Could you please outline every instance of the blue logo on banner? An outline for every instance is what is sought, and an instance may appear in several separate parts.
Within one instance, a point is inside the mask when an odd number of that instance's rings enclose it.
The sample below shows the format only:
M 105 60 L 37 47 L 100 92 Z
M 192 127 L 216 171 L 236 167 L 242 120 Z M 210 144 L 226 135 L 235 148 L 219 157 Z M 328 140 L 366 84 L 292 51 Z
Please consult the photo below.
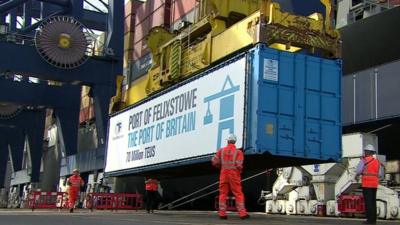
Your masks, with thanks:
M 121 133 L 122 127 L 122 122 L 118 122 L 117 124 L 116 122 L 115 129 L 115 135 L 117 135 Z
M 240 90 L 240 85 L 234 86 L 228 74 L 226 78 L 221 91 L 205 98 L 204 99 L 204 103 L 208 103 L 206 115 L 204 117 L 203 124 L 205 125 L 213 123 L 213 115 L 210 108 L 211 102 L 215 100 L 219 100 L 219 106 L 220 108 L 219 113 L 218 136 L 217 145 L 217 149 L 221 148 L 222 131 L 229 130 L 229 133 L 234 133 L 234 120 L 235 104 L 234 106 L 235 98 L 234 93 Z

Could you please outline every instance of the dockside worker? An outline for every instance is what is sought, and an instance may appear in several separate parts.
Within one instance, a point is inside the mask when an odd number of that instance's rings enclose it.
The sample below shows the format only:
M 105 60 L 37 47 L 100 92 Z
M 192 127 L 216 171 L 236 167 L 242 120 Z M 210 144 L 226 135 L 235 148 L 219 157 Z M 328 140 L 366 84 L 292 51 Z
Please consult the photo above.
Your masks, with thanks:
M 377 217 L 376 208 L 376 196 L 377 188 L 379 184 L 379 177 L 383 177 L 383 170 L 380 170 L 381 163 L 379 161 L 376 157 L 376 151 L 373 145 L 369 144 L 364 147 L 364 155 L 359 163 L 357 167 L 357 174 L 362 176 L 362 180 L 361 184 L 363 192 L 364 199 L 366 211 L 366 220 L 363 224 L 376 224 Z
M 227 146 L 223 148 L 218 150 L 216 154 L 212 159 L 212 163 L 215 167 L 220 168 L 219 191 L 219 210 L 218 214 L 220 219 L 227 219 L 226 210 L 226 202 L 228 195 L 230 189 L 235 197 L 237 210 L 241 219 L 247 219 L 250 217 L 247 212 L 245 206 L 245 200 L 244 195 L 242 191 L 241 180 L 241 174 L 243 166 L 244 155 L 242 151 L 236 148 L 235 144 L 237 139 L 234 134 L 230 134 L 227 139 Z
M 84 182 L 82 178 L 80 177 L 78 168 L 73 170 L 73 175 L 69 177 L 67 181 L 68 189 L 68 205 L 70 213 L 72 213 L 74 209 L 74 207 L 80 191 L 80 187 L 84 185 Z
M 146 207 L 147 213 L 154 213 L 154 210 L 157 204 L 158 190 L 158 180 L 153 178 L 147 178 L 146 176 L 145 180 L 145 184 L 146 196 L 145 195 L 146 201 Z

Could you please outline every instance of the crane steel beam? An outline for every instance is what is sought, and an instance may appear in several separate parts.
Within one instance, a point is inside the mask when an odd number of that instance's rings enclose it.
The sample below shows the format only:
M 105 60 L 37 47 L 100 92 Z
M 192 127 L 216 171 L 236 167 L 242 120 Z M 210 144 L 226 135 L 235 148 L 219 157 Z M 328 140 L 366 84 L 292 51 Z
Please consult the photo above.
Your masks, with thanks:
M 57 11 L 52 14 L 51 14 L 45 18 L 40 21 L 33 24 L 29 26 L 27 26 L 19 31 L 20 34 L 26 34 L 31 32 L 35 30 L 41 25 L 42 21 L 43 21 L 51 17 L 64 14 L 65 12 L 65 10 L 60 10 L 62 11 Z
M 10 80 L 0 79 L 0 90 L 2 90 L 2 94 L 0 96 L 0 102 L 12 102 L 21 105 L 40 106 L 44 106 L 52 108 L 74 108 L 79 109 L 80 105 L 81 87 L 79 86 L 68 85 L 60 86 L 50 86 L 46 84 L 40 83 L 39 84 L 24 82 L 15 82 Z M 60 101 L 59 96 L 69 96 Z
M 13 0 L 6 2 L 0 5 L 0 14 L 7 12 L 12 9 L 17 7 L 17 6 L 21 5 L 26 2 L 31 1 L 29 0 Z
M 97 12 L 89 10 L 83 10 L 83 15 L 81 19 L 81 21 L 87 28 L 96 30 L 101 31 L 107 31 L 107 17 L 108 17 L 107 13 Z
M 98 12 L 104 12 L 100 9 L 95 5 L 89 1 L 88 0 L 84 0 L 84 2 L 93 8 Z
M 36 84 L 24 82 L 16 82 L 8 80 L 0 79 L 0 90 L 2 90 L 2 94 L 0 97 L 0 102 L 12 102 L 20 105 L 37 106 L 50 108 L 54 109 L 57 122 L 59 125 L 58 131 L 64 142 L 63 149 L 69 155 L 76 153 L 77 145 L 77 132 L 79 124 L 80 99 L 81 93 L 81 87 L 79 86 L 68 85 L 60 86 L 50 86 L 43 83 Z M 0 125 L 11 127 L 22 127 L 25 125 L 17 115 L 16 119 L 0 121 Z M 61 101 L 60 100 L 60 96 L 68 96 Z M 18 148 L 17 143 L 14 143 L 15 148 Z
M 104 7 L 108 7 L 108 3 L 107 5 L 103 0 L 97 0 L 102 4 L 103 4 Z
M 10 42 L 0 41 L 0 48 L 4 54 L 0 54 L 0 73 L 4 72 L 36 77 L 43 80 L 51 80 L 60 81 L 67 84 L 71 83 L 91 86 L 96 113 L 96 124 L 98 131 L 99 144 L 96 152 L 100 151 L 104 155 L 104 148 L 107 130 L 107 118 L 110 98 L 115 95 L 116 87 L 116 76 L 122 74 L 123 43 L 124 27 L 124 15 L 120 13 L 124 11 L 124 1 L 118 0 L 109 0 L 108 9 L 108 14 L 95 12 L 83 9 L 83 0 L 59 0 L 39 0 L 34 3 L 34 8 L 39 1 L 50 8 L 47 12 L 42 8 L 33 10 L 30 16 L 34 17 L 39 13 L 45 17 L 61 10 L 63 15 L 75 17 L 89 28 L 107 32 L 105 51 L 107 55 L 103 57 L 90 57 L 87 62 L 79 67 L 69 70 L 59 69 L 48 64 L 39 56 L 35 47 L 27 42 L 23 45 Z M 57 87 L 45 87 L 40 84 L 8 84 L 8 88 L 14 93 L 19 90 L 25 90 L 15 98 L 7 93 L 6 88 L 0 94 L 4 99 L 10 99 L 17 104 L 27 104 L 40 105 L 44 107 L 55 106 L 54 111 L 60 139 L 62 139 L 62 146 L 69 157 L 77 152 L 77 132 L 79 124 L 79 107 L 74 105 L 74 101 L 65 100 L 66 107 L 62 108 L 62 103 L 56 103 L 53 97 L 58 97 L 59 102 L 66 94 L 68 98 L 80 100 L 80 95 L 71 97 L 68 93 L 68 86 L 61 87 L 63 93 L 59 93 Z M 31 182 L 39 181 L 40 158 L 42 157 L 45 109 L 34 111 L 25 109 L 15 118 L 0 122 L 0 126 L 14 127 L 7 130 L 18 128 L 28 137 L 32 159 L 32 171 Z M 18 14 L 22 14 L 19 5 L 1 4 L 4 10 L 11 7 Z M 38 99 L 31 99 L 28 95 L 36 89 L 41 90 L 36 93 L 41 93 L 41 97 L 34 95 Z M 35 30 L 39 24 L 34 24 L 26 28 L 25 33 Z M 17 146 L 12 149 L 22 149 Z M 21 150 L 15 150 L 19 155 Z M 13 139 L 13 142 L 22 142 Z
M 38 0 L 45 3 L 48 3 L 56 5 L 65 7 L 69 7 L 71 3 L 71 1 L 69 0 Z
M 108 58 L 91 58 L 83 65 L 74 69 L 66 70 L 52 67 L 39 56 L 34 46 L 24 45 L 20 45 L 9 42 L 0 42 L 0 48 L 4 54 L 0 54 L 0 72 L 4 72 L 8 71 L 12 73 L 36 77 L 43 80 L 55 80 L 70 83 L 78 81 L 78 83 L 86 85 L 91 85 L 95 83 L 99 84 L 110 85 L 115 84 L 115 78 L 110 76 L 112 72 L 111 68 L 113 67 L 110 63 L 114 63 L 117 67 L 116 62 Z M 20 60 L 24 58 L 23 62 Z
M 81 20 L 81 21 L 87 28 L 96 30 L 101 31 L 106 31 L 107 29 L 107 23 L 106 25 L 107 18 L 107 14 L 105 13 L 101 13 L 88 10 L 84 10 L 83 12 L 83 16 Z M 49 15 L 45 18 L 40 21 L 35 23 L 20 30 L 19 33 L 24 34 L 28 33 L 35 30 L 36 29 L 41 25 L 41 22 L 51 17 L 59 15 L 64 15 L 67 11 L 64 9 L 57 11 Z

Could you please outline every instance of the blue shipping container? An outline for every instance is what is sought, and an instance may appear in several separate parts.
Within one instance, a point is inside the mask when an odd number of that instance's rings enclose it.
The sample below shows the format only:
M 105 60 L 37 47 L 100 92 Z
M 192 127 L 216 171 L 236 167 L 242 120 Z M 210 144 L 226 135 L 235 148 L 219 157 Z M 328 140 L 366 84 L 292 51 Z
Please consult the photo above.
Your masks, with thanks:
M 246 147 L 252 154 L 267 153 L 278 156 L 285 156 L 324 160 L 331 159 L 338 160 L 341 156 L 341 60 L 330 60 L 307 55 L 283 52 L 260 45 L 250 51 L 248 60 L 251 73 L 248 77 L 248 109 L 247 142 Z
M 220 69 L 229 68 L 236 68 L 235 65 L 243 65 L 243 83 L 244 91 L 242 105 L 236 105 L 237 112 L 243 110 L 243 120 L 238 119 L 234 124 L 241 124 L 235 133 L 243 134 L 239 139 L 245 151 L 247 163 L 257 168 L 278 167 L 304 163 L 314 163 L 327 160 L 339 160 L 341 156 L 341 81 L 342 73 L 340 60 L 331 60 L 303 54 L 284 52 L 269 48 L 261 43 L 255 47 L 201 73 L 150 97 L 112 116 L 110 121 L 119 122 L 120 128 L 126 116 L 149 106 L 166 98 L 174 93 L 192 86 L 197 82 L 213 83 L 214 76 L 224 76 Z M 114 155 L 122 155 L 121 144 L 114 144 L 112 148 L 108 142 L 107 153 L 106 173 L 110 175 L 118 175 L 170 168 L 175 168 L 184 173 L 189 170 L 182 170 L 182 166 L 200 166 L 209 167 L 210 152 L 216 152 L 211 148 L 207 153 L 192 155 L 188 157 L 182 156 L 181 152 L 190 152 L 190 148 L 178 144 L 188 140 L 179 139 L 169 147 L 163 144 L 158 150 L 160 154 L 165 153 L 165 159 L 151 164 L 142 163 L 141 165 L 120 167 L 124 164 Z M 221 110 L 218 115 L 223 123 L 232 111 Z M 229 105 L 233 98 L 226 97 L 220 99 L 221 108 L 227 109 L 222 105 Z M 204 132 L 193 134 L 190 138 L 196 137 L 207 136 Z M 195 147 L 205 148 L 206 142 Z M 241 71 L 235 71 L 236 76 L 240 77 Z M 110 140 L 119 140 L 115 134 Z M 226 94 L 225 86 L 226 82 L 221 92 Z M 206 94 L 212 94 L 206 87 Z M 205 117 L 204 124 L 210 119 Z M 228 128 L 223 124 L 223 130 Z M 112 166 L 107 169 L 107 164 Z M 111 131 L 115 133 L 115 127 Z

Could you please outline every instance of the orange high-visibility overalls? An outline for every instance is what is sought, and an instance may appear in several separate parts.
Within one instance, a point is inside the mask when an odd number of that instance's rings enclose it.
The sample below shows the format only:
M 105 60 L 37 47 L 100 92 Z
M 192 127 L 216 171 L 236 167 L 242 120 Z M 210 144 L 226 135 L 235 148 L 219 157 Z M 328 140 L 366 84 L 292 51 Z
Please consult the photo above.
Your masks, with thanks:
M 219 150 L 213 158 L 212 161 L 213 165 L 221 168 L 220 174 L 219 195 L 219 216 L 226 217 L 226 200 L 230 189 L 235 197 L 236 201 L 236 205 L 238 212 L 241 217 L 247 216 L 247 212 L 244 204 L 245 200 L 244 195 L 242 191 L 241 180 L 241 172 L 243 167 L 243 163 L 244 157 L 243 152 L 237 149 L 235 145 L 229 143 L 227 146 Z
M 78 195 L 80 191 L 80 188 L 84 183 L 83 179 L 78 175 L 74 175 L 70 177 L 69 176 L 67 183 L 69 185 L 68 196 L 68 203 L 69 208 L 73 208 L 77 199 Z

